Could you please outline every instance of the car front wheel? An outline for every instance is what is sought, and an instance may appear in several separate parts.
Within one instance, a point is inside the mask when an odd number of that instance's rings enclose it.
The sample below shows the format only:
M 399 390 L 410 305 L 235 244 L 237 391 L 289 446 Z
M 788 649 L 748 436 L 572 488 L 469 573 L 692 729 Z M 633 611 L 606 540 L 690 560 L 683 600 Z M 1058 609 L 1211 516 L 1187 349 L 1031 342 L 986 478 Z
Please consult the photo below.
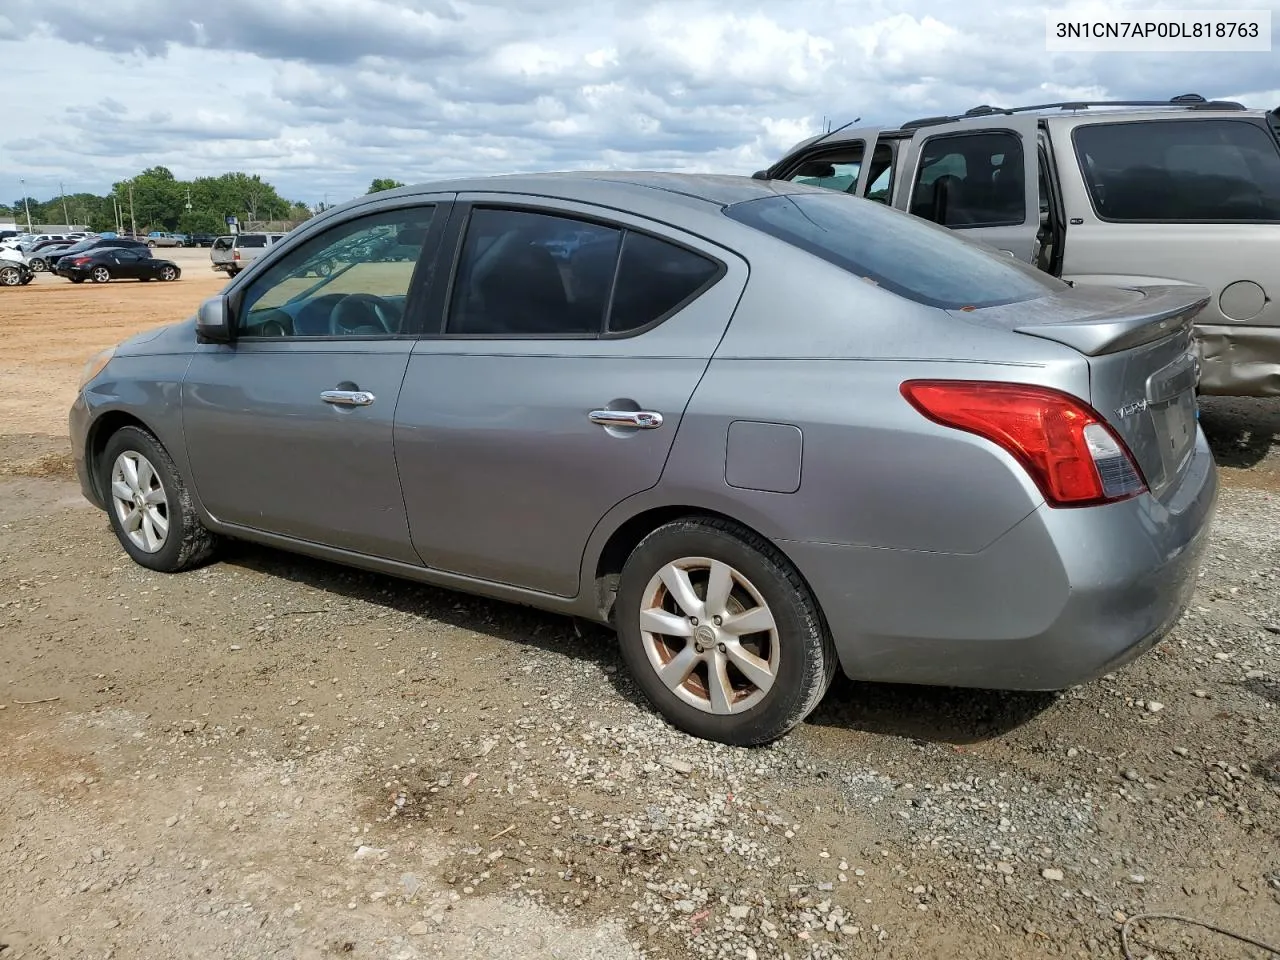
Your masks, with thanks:
M 23 279 L 22 273 L 18 267 L 6 267 L 0 268 L 0 285 L 13 286 L 21 284 Z
M 130 426 L 121 428 L 109 438 L 100 461 L 100 483 L 106 499 L 111 526 L 125 551 L 139 565 L 161 572 L 179 572 L 202 564 L 212 556 L 216 545 L 215 537 L 200 522 L 187 489 L 174 463 L 160 442 L 146 430 Z
M 694 736 L 738 746 L 761 745 L 780 738 L 805 719 L 819 703 L 834 677 L 836 657 L 829 633 L 809 588 L 789 561 L 767 541 L 725 520 L 694 519 L 672 522 L 650 533 L 634 550 L 622 570 L 615 611 L 621 652 L 638 684 L 654 707 L 676 727 Z
M 175 268 L 171 266 L 165 266 L 160 273 L 160 278 L 164 281 L 172 281 L 177 279 L 177 272 Z

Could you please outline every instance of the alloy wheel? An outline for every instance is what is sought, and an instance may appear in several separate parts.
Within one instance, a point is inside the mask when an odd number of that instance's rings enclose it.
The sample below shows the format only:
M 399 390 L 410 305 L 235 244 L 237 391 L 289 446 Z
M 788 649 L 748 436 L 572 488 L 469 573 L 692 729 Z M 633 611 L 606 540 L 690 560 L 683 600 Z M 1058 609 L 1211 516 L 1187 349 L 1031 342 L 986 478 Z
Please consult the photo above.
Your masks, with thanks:
M 15 267 L 0 268 L 0 284 L 9 286 L 20 285 L 22 281 L 21 272 Z
M 98 266 L 92 272 L 92 279 L 98 283 L 104 283 L 110 281 L 110 272 L 106 267 Z
M 650 580 L 644 592 L 640 610 L 641 640 L 647 659 L 662 683 L 684 702 L 707 713 L 722 715 L 741 713 L 758 705 L 772 688 L 778 672 L 780 649 L 776 620 L 762 594 L 740 571 L 721 561 L 703 557 L 687 557 L 665 564 Z
M 110 479 L 111 499 L 122 529 L 137 548 L 147 553 L 155 553 L 163 548 L 167 540 L 170 526 L 168 500 L 158 472 L 146 457 L 135 451 L 125 451 L 115 459 Z

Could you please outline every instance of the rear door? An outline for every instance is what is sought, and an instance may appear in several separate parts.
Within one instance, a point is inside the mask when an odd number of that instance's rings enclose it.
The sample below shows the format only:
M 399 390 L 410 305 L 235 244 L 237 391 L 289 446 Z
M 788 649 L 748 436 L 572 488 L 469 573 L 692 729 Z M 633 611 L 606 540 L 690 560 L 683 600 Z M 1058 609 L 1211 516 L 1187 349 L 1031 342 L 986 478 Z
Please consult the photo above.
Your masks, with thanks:
M 1037 118 L 1033 116 L 998 116 L 978 124 L 972 120 L 923 126 L 912 136 L 894 205 L 915 215 L 960 232 L 964 237 L 984 242 L 1027 263 L 1035 263 L 1039 225 Z
M 395 425 L 396 456 L 414 544 L 428 567 L 565 597 L 577 594 L 584 546 L 599 520 L 617 503 L 657 484 L 686 406 L 731 316 L 747 277 L 746 262 L 704 240 L 624 213 L 568 202 L 477 194 L 462 196 L 446 247 L 454 251 L 451 281 L 435 307 L 436 329 L 415 347 L 405 379 Z

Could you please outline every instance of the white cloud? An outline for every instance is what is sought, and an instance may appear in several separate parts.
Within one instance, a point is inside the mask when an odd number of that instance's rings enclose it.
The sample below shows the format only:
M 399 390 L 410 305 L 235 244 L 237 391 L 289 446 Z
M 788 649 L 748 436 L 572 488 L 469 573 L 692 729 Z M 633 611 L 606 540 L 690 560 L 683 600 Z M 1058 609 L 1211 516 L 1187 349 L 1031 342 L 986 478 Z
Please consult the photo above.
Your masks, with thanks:
M 262 174 L 290 198 L 312 201 L 360 194 L 375 175 L 405 180 L 542 169 L 641 168 L 747 173 L 767 164 L 792 144 L 817 132 L 822 118 L 885 123 L 987 103 L 1009 105 L 1086 97 L 1163 98 L 1190 91 L 1271 107 L 1280 104 L 1271 54 L 1066 55 L 1044 51 L 1044 5 L 1030 3 L 991 14 L 988 7 L 935 0 L 801 0 L 769 5 L 716 0 L 281 0 L 225 5 L 193 0 L 4 0 L 0 23 L 0 54 L 15 92 L 0 139 L 11 196 L 23 177 L 36 195 L 55 193 L 59 181 L 90 191 L 158 162 L 185 178 L 239 169 Z M 1160 6 L 1159 0 L 1108 0 L 1108 14 Z

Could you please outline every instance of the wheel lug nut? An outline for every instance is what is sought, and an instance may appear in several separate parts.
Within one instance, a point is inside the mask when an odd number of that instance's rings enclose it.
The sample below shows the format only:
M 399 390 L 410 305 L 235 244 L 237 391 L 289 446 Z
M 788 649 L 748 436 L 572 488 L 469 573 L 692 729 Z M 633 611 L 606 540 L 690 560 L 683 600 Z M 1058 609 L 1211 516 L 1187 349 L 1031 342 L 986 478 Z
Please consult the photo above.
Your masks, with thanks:
M 699 621 L 697 617 L 690 617 L 689 620 L 692 626 L 696 627 L 699 625 Z
M 718 651 L 722 653 L 726 653 L 727 649 L 726 644 L 720 642 L 717 646 Z
M 722 618 L 719 616 L 715 616 L 713 619 L 714 625 L 718 626 L 722 625 Z

